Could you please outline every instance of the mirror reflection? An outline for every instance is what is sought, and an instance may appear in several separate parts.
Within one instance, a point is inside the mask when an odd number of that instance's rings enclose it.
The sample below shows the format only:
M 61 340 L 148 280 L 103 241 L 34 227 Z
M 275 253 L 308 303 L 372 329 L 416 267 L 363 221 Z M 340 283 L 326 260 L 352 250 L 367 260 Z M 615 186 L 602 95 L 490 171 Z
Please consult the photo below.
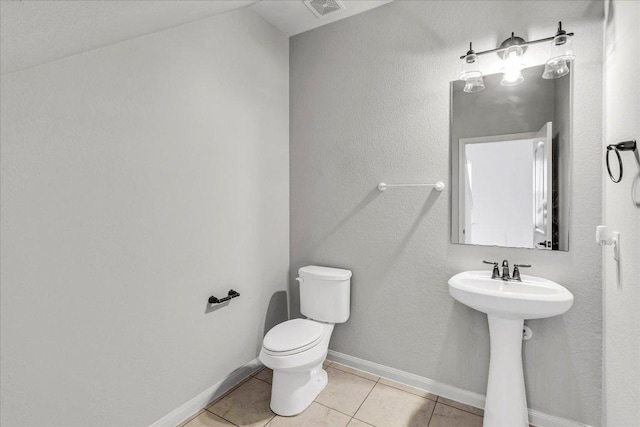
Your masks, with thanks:
M 571 75 L 551 80 L 541 79 L 543 66 L 523 70 L 524 82 L 516 86 L 501 86 L 502 74 L 485 76 L 486 89 L 482 92 L 464 93 L 464 81 L 451 81 L 451 123 L 450 136 L 452 197 L 451 238 L 453 243 L 568 251 L 568 219 Z

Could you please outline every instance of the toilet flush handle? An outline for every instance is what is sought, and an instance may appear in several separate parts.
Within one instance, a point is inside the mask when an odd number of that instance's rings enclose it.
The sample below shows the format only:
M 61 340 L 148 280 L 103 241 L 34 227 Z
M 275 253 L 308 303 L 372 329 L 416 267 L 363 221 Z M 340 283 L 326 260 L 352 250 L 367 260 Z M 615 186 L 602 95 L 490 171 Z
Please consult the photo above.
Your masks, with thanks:
M 303 278 L 299 277 L 296 277 L 295 280 L 297 280 L 301 285 L 303 282 Z

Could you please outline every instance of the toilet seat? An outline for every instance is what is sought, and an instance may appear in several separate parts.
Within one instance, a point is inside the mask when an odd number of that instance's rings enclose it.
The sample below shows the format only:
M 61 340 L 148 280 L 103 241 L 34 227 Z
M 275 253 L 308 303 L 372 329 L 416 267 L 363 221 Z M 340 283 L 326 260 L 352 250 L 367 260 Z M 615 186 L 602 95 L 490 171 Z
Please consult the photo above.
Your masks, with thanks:
M 323 324 L 321 323 L 306 319 L 294 319 L 281 323 L 270 330 L 263 339 L 263 349 L 265 353 L 275 356 L 286 356 L 303 352 L 312 348 L 322 341 L 324 329 Z

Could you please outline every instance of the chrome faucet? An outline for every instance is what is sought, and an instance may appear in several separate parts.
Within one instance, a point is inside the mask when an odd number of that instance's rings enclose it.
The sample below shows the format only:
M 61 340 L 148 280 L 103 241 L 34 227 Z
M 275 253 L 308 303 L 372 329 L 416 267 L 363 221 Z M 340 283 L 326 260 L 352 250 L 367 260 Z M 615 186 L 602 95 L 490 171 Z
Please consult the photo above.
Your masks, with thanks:
M 512 280 L 517 281 L 522 281 L 520 274 L 519 268 L 528 268 L 532 266 L 529 264 L 514 264 L 514 267 L 513 276 Z
M 527 268 L 532 266 L 529 264 L 514 264 L 513 276 L 512 278 L 509 272 L 509 265 L 508 260 L 504 259 L 502 263 L 502 275 L 499 270 L 498 262 L 488 261 L 483 261 L 483 263 L 493 265 L 492 275 L 491 278 L 494 279 L 506 281 L 522 281 L 520 274 L 519 268 Z
M 492 277 L 490 278 L 495 279 L 500 279 L 500 275 L 498 267 L 498 262 L 484 261 L 482 263 L 494 265 L 493 266 Z
M 502 270 L 503 270 L 501 278 L 502 280 L 507 281 L 511 279 L 510 273 L 509 270 L 509 265 L 508 260 L 504 259 L 502 263 Z

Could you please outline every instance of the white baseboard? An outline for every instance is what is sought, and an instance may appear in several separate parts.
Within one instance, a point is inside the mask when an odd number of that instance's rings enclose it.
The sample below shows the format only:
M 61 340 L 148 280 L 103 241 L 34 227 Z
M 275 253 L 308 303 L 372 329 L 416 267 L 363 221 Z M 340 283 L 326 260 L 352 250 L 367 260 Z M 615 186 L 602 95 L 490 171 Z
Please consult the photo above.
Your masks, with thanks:
M 427 378 L 365 360 L 331 350 L 329 350 L 327 359 L 333 361 L 382 377 L 412 386 L 419 389 L 453 400 L 482 409 L 484 408 L 485 396 L 483 395 L 446 384 Z M 530 424 L 541 427 L 590 427 L 592 426 L 575 421 L 555 416 L 531 409 L 528 409 L 529 419 Z
M 261 362 L 256 358 L 235 370 L 220 381 L 182 405 L 151 425 L 150 427 L 174 427 L 190 417 L 224 394 L 240 382 L 249 376 L 258 369 L 262 367 Z

